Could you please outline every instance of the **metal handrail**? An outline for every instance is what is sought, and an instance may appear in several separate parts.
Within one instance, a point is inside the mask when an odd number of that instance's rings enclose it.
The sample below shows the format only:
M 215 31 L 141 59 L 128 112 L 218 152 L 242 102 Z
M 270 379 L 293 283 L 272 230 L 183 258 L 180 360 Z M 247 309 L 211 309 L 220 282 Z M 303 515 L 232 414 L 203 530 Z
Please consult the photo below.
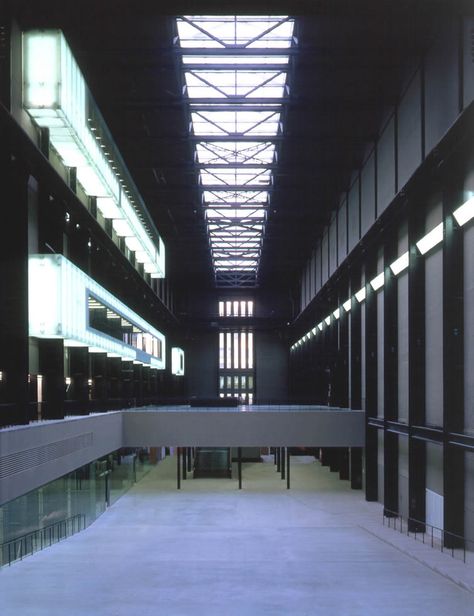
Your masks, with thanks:
M 430 540 L 431 547 L 434 548 L 436 543 L 435 531 L 439 531 L 439 546 L 441 552 L 450 551 L 453 559 L 455 556 L 455 550 L 462 550 L 462 560 L 466 564 L 466 554 L 467 550 L 466 545 L 472 544 L 472 551 L 474 551 L 474 541 L 470 540 L 463 536 L 433 525 L 421 520 L 412 517 L 404 518 L 400 513 L 384 508 L 382 516 L 382 522 L 385 527 L 385 520 L 388 520 L 387 526 L 395 530 L 399 530 L 402 534 L 405 532 L 403 526 L 405 522 L 406 536 L 413 536 L 416 541 L 418 535 L 422 535 L 422 541 L 425 545 L 425 538 L 427 534 Z M 399 522 L 399 529 L 397 529 L 397 519 Z M 430 532 L 426 533 L 426 529 L 430 529 Z
M 82 530 L 86 527 L 86 516 L 82 512 L 71 517 L 56 522 L 47 526 L 25 534 L 0 544 L 0 567 L 8 563 L 9 567 L 14 562 L 43 549 L 68 537 Z

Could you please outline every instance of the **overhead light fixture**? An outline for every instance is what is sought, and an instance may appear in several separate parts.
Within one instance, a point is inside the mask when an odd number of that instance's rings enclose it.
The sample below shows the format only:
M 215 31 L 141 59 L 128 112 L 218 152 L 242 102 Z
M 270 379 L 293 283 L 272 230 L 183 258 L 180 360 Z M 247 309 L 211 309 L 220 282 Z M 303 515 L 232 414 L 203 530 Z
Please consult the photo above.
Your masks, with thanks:
M 393 274 L 396 276 L 409 267 L 409 252 L 407 251 L 403 254 L 390 265 L 390 268 Z
M 343 303 L 343 307 L 346 312 L 349 312 L 351 309 L 351 300 L 350 298 Z
M 432 230 L 417 242 L 416 245 L 421 254 L 424 255 L 436 245 L 443 241 L 444 233 L 444 225 L 445 224 L 441 223 Z
M 360 303 L 365 300 L 366 296 L 366 289 L 364 285 L 359 291 L 355 293 L 355 296 L 358 302 Z
M 370 284 L 373 290 L 376 291 L 381 288 L 384 284 L 384 272 L 379 273 L 375 278 L 370 281 Z
M 337 308 L 337 309 L 333 311 L 333 315 L 336 320 L 340 318 L 340 308 Z
M 147 253 L 149 262 L 153 264 L 152 277 L 165 277 L 165 262 L 164 245 L 160 237 L 152 238 L 146 230 L 142 211 L 140 218 L 131 206 L 127 197 L 131 192 L 122 179 L 118 180 L 114 171 L 117 167 L 109 150 L 114 147 L 113 142 L 106 143 L 95 127 L 91 127 L 87 109 L 95 109 L 95 104 L 83 76 L 63 35 L 59 30 L 34 30 L 24 33 L 23 40 L 24 59 L 23 92 L 23 105 L 38 126 L 49 128 L 50 141 L 65 166 L 76 168 L 77 178 L 87 196 L 97 197 L 97 208 L 105 218 L 122 220 L 128 224 L 141 245 L 141 250 Z M 100 128 L 105 130 L 105 125 Z
M 331 321 L 331 319 L 330 315 L 328 316 L 324 319 L 327 325 L 329 326 Z
M 474 216 L 474 196 L 467 201 L 453 212 L 454 217 L 459 225 L 462 226 L 472 219 Z

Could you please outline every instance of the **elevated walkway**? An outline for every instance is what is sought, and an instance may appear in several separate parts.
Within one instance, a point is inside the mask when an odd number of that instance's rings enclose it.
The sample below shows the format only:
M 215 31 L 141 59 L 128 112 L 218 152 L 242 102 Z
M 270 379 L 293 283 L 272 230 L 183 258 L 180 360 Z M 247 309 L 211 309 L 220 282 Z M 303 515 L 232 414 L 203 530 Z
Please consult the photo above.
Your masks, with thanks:
M 262 446 L 283 447 L 363 447 L 365 443 L 365 415 L 363 411 L 319 406 L 272 405 L 268 406 L 246 406 L 217 408 L 181 406 L 155 407 L 143 407 L 34 423 L 0 429 L 0 505 L 122 447 L 258 447 Z

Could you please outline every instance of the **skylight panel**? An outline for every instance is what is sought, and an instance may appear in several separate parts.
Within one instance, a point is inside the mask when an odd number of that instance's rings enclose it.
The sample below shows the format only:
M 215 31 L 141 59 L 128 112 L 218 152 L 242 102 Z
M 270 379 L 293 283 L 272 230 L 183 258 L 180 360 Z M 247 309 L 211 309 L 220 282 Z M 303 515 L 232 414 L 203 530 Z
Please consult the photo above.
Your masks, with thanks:
M 271 171 L 267 169 L 241 168 L 229 167 L 228 168 L 212 169 L 201 169 L 201 184 L 205 186 L 219 184 L 240 186 L 261 184 L 264 185 L 269 185 L 271 178 Z
M 262 208 L 260 209 L 238 208 L 222 208 L 218 209 L 212 208 L 208 208 L 205 212 L 207 218 L 240 218 L 247 219 L 245 218 L 256 219 L 264 219 L 266 215 L 266 210 Z
M 229 142 L 225 143 L 213 142 L 197 143 L 196 148 L 197 162 L 204 164 L 249 164 L 269 164 L 274 161 L 275 153 L 275 144 L 266 142 Z
M 212 98 L 241 97 L 280 98 L 284 96 L 284 88 L 286 80 L 286 73 L 281 71 L 270 71 L 242 70 L 236 69 L 232 70 L 201 70 L 185 71 L 185 78 L 189 98 Z
M 247 286 L 255 284 L 270 195 L 268 189 L 272 183 L 272 173 L 276 160 L 276 140 L 271 139 L 281 134 L 281 110 L 288 94 L 287 77 L 290 54 L 284 52 L 293 45 L 293 20 L 286 16 L 263 16 L 196 15 L 182 17 L 177 19 L 178 38 L 182 53 L 183 74 L 191 121 L 190 128 L 195 138 L 195 160 L 199 170 L 199 182 L 217 283 L 226 286 Z
M 289 62 L 289 57 L 283 55 L 279 56 L 275 55 L 263 56 L 257 55 L 253 56 L 223 55 L 196 55 L 183 55 L 182 60 L 184 65 L 241 65 L 244 69 L 246 65 L 256 66 L 254 65 L 277 65 L 286 66 Z
M 280 112 L 252 111 L 216 111 L 212 110 L 203 112 L 192 112 L 191 115 L 194 135 L 205 135 L 226 134 L 230 136 L 239 135 L 253 135 L 272 136 L 277 135 L 279 130 Z
M 222 190 L 207 191 L 205 190 L 203 194 L 204 202 L 210 204 L 224 204 L 228 203 L 235 204 L 233 203 L 244 204 L 257 203 L 264 204 L 268 203 L 268 191 L 228 191 Z

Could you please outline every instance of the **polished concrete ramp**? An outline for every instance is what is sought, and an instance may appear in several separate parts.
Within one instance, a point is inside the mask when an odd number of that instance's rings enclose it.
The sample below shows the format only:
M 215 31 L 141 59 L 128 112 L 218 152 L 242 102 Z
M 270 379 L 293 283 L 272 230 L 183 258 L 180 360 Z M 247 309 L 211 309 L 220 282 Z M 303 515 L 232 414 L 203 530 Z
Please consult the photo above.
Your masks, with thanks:
M 449 566 L 451 559 L 419 544 L 424 554 L 410 556 L 402 541 L 417 543 L 381 525 L 381 505 L 364 502 L 361 491 L 351 491 L 348 484 L 310 458 L 292 458 L 292 489 L 288 491 L 268 456 L 264 464 L 244 464 L 244 490 L 238 491 L 236 479 L 189 479 L 182 482 L 182 491 L 176 491 L 176 459 L 167 458 L 84 532 L 10 567 L 0 571 L 0 615 L 5 616 L 175 616 L 259 616 L 264 615 L 401 616 L 429 614 L 433 616 L 473 616 L 474 595 L 419 561 L 443 558 Z

